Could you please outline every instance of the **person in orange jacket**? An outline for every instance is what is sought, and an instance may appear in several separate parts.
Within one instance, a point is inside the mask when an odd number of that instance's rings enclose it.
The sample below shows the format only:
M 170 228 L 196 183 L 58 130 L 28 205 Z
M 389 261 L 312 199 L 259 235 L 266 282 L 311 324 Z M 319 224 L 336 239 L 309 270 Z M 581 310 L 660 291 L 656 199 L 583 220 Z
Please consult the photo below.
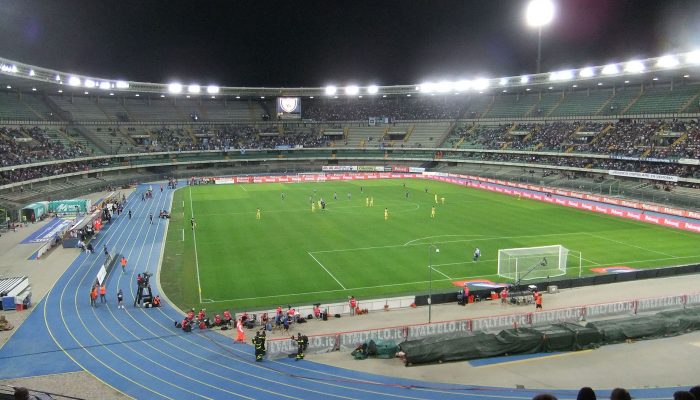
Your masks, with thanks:
M 96 307 L 97 291 L 97 287 L 95 286 L 92 287 L 90 294 L 90 303 L 92 307 Z
M 535 300 L 536 306 L 536 310 L 538 309 L 542 309 L 542 294 L 538 292 L 536 292 Z
M 103 302 L 106 303 L 106 285 L 103 281 L 103 283 L 100 288 L 100 302 L 103 303 Z
M 245 334 L 243 328 L 243 324 L 240 318 L 237 322 L 237 336 L 235 342 L 240 343 L 245 343 Z

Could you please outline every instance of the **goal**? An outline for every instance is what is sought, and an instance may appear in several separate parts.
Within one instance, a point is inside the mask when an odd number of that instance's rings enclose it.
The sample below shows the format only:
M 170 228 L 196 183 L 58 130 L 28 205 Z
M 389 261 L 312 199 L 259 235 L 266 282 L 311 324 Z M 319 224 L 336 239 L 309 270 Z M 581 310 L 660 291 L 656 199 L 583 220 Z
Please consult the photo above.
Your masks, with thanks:
M 566 274 L 567 262 L 569 250 L 560 245 L 522 248 L 500 249 L 498 253 L 498 276 L 513 280 L 527 280 L 540 279 L 559 276 Z

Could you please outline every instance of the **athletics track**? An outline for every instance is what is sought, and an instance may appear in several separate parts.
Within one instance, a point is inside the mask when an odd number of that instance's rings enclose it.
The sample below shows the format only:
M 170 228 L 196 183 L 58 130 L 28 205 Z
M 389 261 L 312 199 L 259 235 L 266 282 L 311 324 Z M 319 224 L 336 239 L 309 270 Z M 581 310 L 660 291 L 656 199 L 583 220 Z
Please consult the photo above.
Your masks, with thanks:
M 141 185 L 129 198 L 125 211 L 103 230 L 95 245 L 96 254 L 80 254 L 0 352 L 0 379 L 35 376 L 84 370 L 105 383 L 133 398 L 144 399 L 230 399 L 238 398 L 271 399 L 289 398 L 294 399 L 474 399 L 481 398 L 528 399 L 543 391 L 555 394 L 560 399 L 576 397 L 576 390 L 534 390 L 445 384 L 401 379 L 333 367 L 306 360 L 299 362 L 288 359 L 255 363 L 251 345 L 235 344 L 231 339 L 210 331 L 186 333 L 173 327 L 173 321 L 181 319 L 181 313 L 167 304 L 160 308 L 152 309 L 133 308 L 135 275 L 146 271 L 156 272 L 167 227 L 166 222 L 155 217 L 153 225 L 149 224 L 148 213 L 157 215 L 161 209 L 171 209 L 172 190 L 155 191 L 153 200 L 140 201 L 140 196 L 147 186 Z M 117 265 L 107 280 L 107 303 L 93 309 L 89 303 L 89 289 L 104 259 L 101 249 L 105 243 L 112 254 L 121 253 L 129 260 L 125 275 Z M 669 398 L 676 388 L 632 390 L 634 398 Z M 126 310 L 116 309 L 116 292 L 119 287 L 124 291 Z M 606 391 L 598 391 L 600 398 L 608 397 Z M 131 221 L 125 214 L 130 210 L 134 213 Z

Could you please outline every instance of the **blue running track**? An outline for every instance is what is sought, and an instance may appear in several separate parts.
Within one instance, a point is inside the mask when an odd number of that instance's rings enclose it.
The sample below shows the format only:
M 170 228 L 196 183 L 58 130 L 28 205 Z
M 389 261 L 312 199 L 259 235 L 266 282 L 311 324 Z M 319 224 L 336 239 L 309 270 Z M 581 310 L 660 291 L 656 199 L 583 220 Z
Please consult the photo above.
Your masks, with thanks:
M 171 209 L 172 190 L 155 191 L 153 200 L 141 201 L 140 196 L 147 186 L 141 185 L 129 198 L 125 212 L 132 211 L 133 217 L 130 221 L 125 213 L 117 217 L 100 235 L 95 254 L 80 254 L 26 321 L 0 351 L 0 379 L 85 370 L 106 384 L 134 398 L 143 399 L 373 399 L 476 399 L 480 398 L 529 399 L 541 391 L 431 383 L 370 374 L 323 365 L 306 360 L 299 362 L 287 359 L 255 363 L 251 345 L 236 344 L 230 339 L 213 332 L 193 332 L 188 334 L 173 327 L 173 321 L 181 319 L 180 312 L 166 304 L 158 309 L 133 308 L 136 275 L 147 270 L 155 273 L 159 261 L 167 224 L 156 216 L 161 209 Z M 94 308 L 90 306 L 89 290 L 104 259 L 101 250 L 105 243 L 112 254 L 121 252 L 129 261 L 124 274 L 118 264 L 107 280 L 107 303 Z M 669 397 L 677 388 L 636 390 L 632 392 L 635 398 Z M 120 287 L 124 292 L 126 310 L 116 308 L 116 293 Z M 576 397 L 576 391 L 561 390 L 553 392 L 561 399 Z M 148 213 L 154 214 L 154 224 L 149 223 Z M 603 391 L 599 396 L 608 397 Z

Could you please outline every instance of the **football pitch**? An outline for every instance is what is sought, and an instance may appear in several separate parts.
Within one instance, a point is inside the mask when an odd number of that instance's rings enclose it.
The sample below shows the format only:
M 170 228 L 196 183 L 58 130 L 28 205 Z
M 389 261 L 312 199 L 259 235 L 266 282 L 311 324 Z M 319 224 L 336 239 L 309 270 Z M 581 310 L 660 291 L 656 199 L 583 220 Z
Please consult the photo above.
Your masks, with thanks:
M 571 251 L 567 266 L 567 276 L 594 275 L 594 269 L 608 267 L 646 268 L 687 264 L 700 262 L 700 235 L 620 218 L 435 181 L 408 179 L 321 183 L 206 185 L 180 188 L 175 192 L 161 270 L 161 286 L 166 295 L 181 308 L 200 307 L 235 310 L 341 301 L 352 295 L 360 299 L 426 293 L 431 279 L 433 291 L 457 290 L 453 282 L 479 279 L 501 282 L 505 280 L 497 275 L 498 249 L 562 245 Z M 326 201 L 326 209 L 312 211 L 311 201 Z M 471 260 L 477 246 L 483 254 L 477 263 Z M 435 205 L 435 195 L 446 200 Z M 196 222 L 196 229 L 190 228 L 192 215 Z M 373 198 L 373 206 L 367 206 L 367 197 Z M 436 209 L 435 219 L 430 217 L 433 205 Z M 430 277 L 429 258 L 434 268 Z M 259 207 L 260 219 L 255 218 Z M 440 249 L 431 251 L 430 245 Z

